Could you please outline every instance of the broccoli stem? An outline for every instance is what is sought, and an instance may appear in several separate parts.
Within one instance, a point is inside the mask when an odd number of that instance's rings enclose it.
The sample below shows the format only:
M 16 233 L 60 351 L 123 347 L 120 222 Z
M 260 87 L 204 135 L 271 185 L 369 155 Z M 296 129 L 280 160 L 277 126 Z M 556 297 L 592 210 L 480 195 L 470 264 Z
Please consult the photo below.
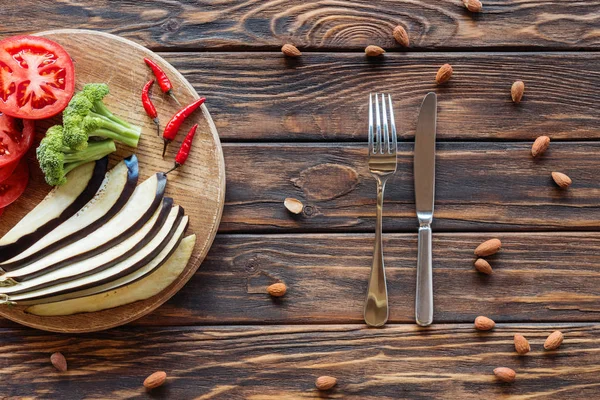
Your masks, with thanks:
M 111 140 L 102 140 L 104 141 L 90 142 L 86 149 L 81 151 L 71 152 L 64 153 L 64 174 L 66 175 L 72 170 L 83 164 L 101 159 L 107 155 L 116 151 L 115 143 Z
M 135 129 L 136 127 L 121 119 L 114 115 L 105 105 L 102 101 L 97 101 L 93 103 L 94 105 L 94 110 L 96 114 L 101 115 L 113 121 L 130 129 Z
M 90 112 L 89 116 L 97 117 L 100 122 L 100 128 L 93 130 L 95 131 L 90 132 L 88 136 L 98 136 L 108 138 L 125 144 L 132 147 L 137 147 L 141 133 L 141 128 L 137 127 L 132 128 L 128 128 L 111 120 L 104 116 Z

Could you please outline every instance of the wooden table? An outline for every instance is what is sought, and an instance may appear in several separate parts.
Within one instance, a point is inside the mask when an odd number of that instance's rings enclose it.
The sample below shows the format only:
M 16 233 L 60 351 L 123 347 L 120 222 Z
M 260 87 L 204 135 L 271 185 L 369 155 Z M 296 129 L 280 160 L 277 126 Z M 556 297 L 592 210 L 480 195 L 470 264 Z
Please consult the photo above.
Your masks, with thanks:
M 89 28 L 122 35 L 159 52 L 188 78 L 200 94 L 205 95 L 224 144 L 227 172 L 227 199 L 220 232 L 204 265 L 182 291 L 153 314 L 121 328 L 89 335 L 59 335 L 26 329 L 4 320 L 0 322 L 0 395 L 10 397 L 85 398 L 259 399 L 328 398 L 575 399 L 600 397 L 600 111 L 600 3 L 596 1 L 485 1 L 483 14 L 467 13 L 459 0 L 319 1 L 170 1 L 137 2 L 5 0 L 0 7 L 2 37 L 55 28 Z M 398 172 L 388 185 L 384 215 L 385 246 L 390 304 L 390 324 L 384 329 L 367 329 L 362 322 L 362 308 L 370 266 L 375 216 L 375 184 L 366 167 L 367 93 L 377 91 L 392 92 L 401 140 Z M 417 228 L 412 180 L 412 149 L 418 106 L 425 93 L 434 90 L 439 97 L 436 218 L 434 224 L 435 325 L 421 329 L 413 323 Z M 490 259 L 495 271 L 491 277 L 482 276 L 473 269 L 473 249 L 483 240 L 499 236 L 505 248 Z M 141 381 L 156 370 L 168 371 L 167 385 L 146 395 Z M 531 141 L 543 133 L 553 138 L 549 151 L 539 161 L 530 158 Z M 399 23 L 407 28 L 413 45 L 406 51 L 394 44 L 390 31 Z M 544 352 L 542 345 L 547 335 L 557 328 L 565 333 L 565 344 L 555 352 Z M 282 279 L 290 289 L 285 297 L 275 302 L 264 293 L 266 284 Z M 497 383 L 491 371 L 500 365 L 517 370 L 517 380 L 511 385 Z M 532 343 L 532 353 L 518 358 L 513 347 L 513 334 L 522 332 Z M 318 394 L 313 381 L 320 375 L 333 375 L 340 381 L 334 391 Z M 433 81 L 438 67 L 448 61 L 456 72 L 449 83 L 438 88 Z M 476 315 L 486 315 L 498 322 L 494 332 L 475 332 L 472 323 Z M 295 218 L 282 207 L 286 196 L 299 198 L 307 205 L 303 214 Z M 510 102 L 510 85 L 519 78 L 526 83 L 525 99 L 519 106 Z M 556 170 L 569 174 L 575 183 L 568 191 L 558 190 L 549 175 Z M 60 350 L 68 359 L 69 371 L 61 375 L 50 366 L 49 355 Z M 298 60 L 285 59 L 278 50 L 284 42 L 294 42 L 304 53 Z M 384 57 L 367 61 L 362 50 L 371 43 L 388 49 Z

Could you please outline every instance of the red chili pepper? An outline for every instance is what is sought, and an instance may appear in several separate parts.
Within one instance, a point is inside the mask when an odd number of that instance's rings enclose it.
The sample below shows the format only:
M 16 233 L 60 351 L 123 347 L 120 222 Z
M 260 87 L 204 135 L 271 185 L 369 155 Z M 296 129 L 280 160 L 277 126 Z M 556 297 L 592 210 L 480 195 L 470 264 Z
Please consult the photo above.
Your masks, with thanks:
M 183 141 L 175 159 L 174 167 L 165 174 L 167 174 L 178 168 L 184 164 L 185 164 L 191 150 L 192 145 L 195 134 L 199 124 L 195 124 L 190 130 Z
M 168 145 L 172 141 L 173 141 L 186 118 L 190 115 L 205 102 L 206 98 L 201 98 L 188 105 L 183 108 L 175 114 L 167 124 L 164 130 L 163 137 L 164 142 L 163 159 Z
M 174 99 L 179 106 L 181 105 L 173 93 L 172 89 L 172 85 L 167 75 L 157 63 L 148 58 L 144 58 L 145 63 L 150 67 L 157 80 L 162 92 L 166 93 Z
M 151 101 L 149 93 L 150 89 L 154 83 L 154 79 L 152 79 L 146 83 L 143 88 L 141 97 L 143 106 L 146 112 L 153 120 L 156 125 L 157 129 L 157 135 L 160 135 L 160 126 L 157 112 L 155 107 Z

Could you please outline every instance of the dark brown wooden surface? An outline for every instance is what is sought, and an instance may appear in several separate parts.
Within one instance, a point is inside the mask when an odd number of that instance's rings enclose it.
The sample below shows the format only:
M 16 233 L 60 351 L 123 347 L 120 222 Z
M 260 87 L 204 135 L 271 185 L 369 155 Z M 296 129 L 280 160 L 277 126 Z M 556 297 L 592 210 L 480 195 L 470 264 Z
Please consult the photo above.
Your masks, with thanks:
M 9 321 L 0 320 L 0 397 L 68 399 L 92 398 L 261 399 L 345 398 L 350 399 L 478 399 L 482 398 L 551 399 L 598 399 L 600 299 L 600 122 L 597 104 L 600 100 L 600 4 L 596 1 L 565 2 L 484 0 L 483 14 L 467 13 L 460 0 L 316 1 L 72 1 L 25 1 L 0 3 L 0 37 L 58 28 L 94 29 L 118 34 L 160 52 L 204 96 L 224 143 L 228 191 L 220 232 L 204 264 L 182 291 L 153 313 L 123 328 L 87 335 L 58 335 L 22 328 Z M 384 329 L 368 329 L 360 322 L 371 256 L 375 213 L 375 185 L 366 168 L 366 94 L 372 91 L 391 92 L 401 141 L 398 173 L 388 184 L 384 212 L 385 245 L 392 324 Z M 412 143 L 420 101 L 427 91 L 435 91 L 439 98 L 436 209 L 434 228 L 435 325 L 424 330 L 413 325 L 416 236 L 412 182 Z M 489 259 L 495 272 L 490 278 L 474 272 L 472 251 L 479 242 L 492 237 L 502 238 L 504 250 Z M 148 393 L 142 387 L 143 378 L 157 370 L 166 370 L 170 377 L 164 388 Z M 552 137 L 550 149 L 540 160 L 532 160 L 528 152 L 532 142 L 541 133 Z M 543 352 L 543 339 L 556 328 L 565 332 L 565 343 L 557 352 Z M 517 370 L 517 380 L 512 386 L 496 382 L 491 371 L 501 365 Z M 470 323 L 481 313 L 499 322 L 493 333 L 476 333 Z M 314 390 L 314 378 L 331 374 L 340 380 L 337 388 L 323 395 Z M 407 28 L 412 44 L 408 50 L 395 46 L 390 32 L 397 23 Z M 533 352 L 517 358 L 512 345 L 513 333 L 521 333 L 531 340 Z M 567 192 L 556 189 L 549 176 L 554 169 L 569 174 L 575 183 Z M 288 284 L 288 295 L 274 302 L 265 293 L 265 286 L 277 280 Z M 439 87 L 434 84 L 435 71 L 448 61 L 456 71 L 448 84 Z M 61 375 L 50 366 L 49 355 L 60 350 L 68 359 L 70 371 Z M 303 215 L 291 216 L 283 207 L 284 197 L 300 198 L 307 207 Z M 526 82 L 525 96 L 519 106 L 510 102 L 510 86 L 517 78 Z M 286 42 L 297 44 L 304 53 L 299 60 L 286 60 L 278 50 Z M 388 51 L 382 59 L 366 60 L 363 50 L 368 43 L 383 46 Z

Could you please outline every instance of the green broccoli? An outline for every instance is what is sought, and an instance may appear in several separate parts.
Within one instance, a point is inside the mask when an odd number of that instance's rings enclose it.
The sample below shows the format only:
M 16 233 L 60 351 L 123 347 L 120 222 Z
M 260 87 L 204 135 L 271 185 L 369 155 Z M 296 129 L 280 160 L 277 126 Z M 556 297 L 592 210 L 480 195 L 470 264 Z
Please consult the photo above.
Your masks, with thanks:
M 64 144 L 64 131 L 62 126 L 57 125 L 49 128 L 36 151 L 37 158 L 41 168 L 45 175 L 46 182 L 50 185 L 54 186 L 63 184 L 67 182 L 66 176 L 71 170 L 83 164 L 100 159 L 116 150 L 115 143 L 111 140 L 92 141 L 84 150 L 73 150 Z
M 86 84 L 82 91 L 74 95 L 67 107 L 63 112 L 64 142 L 70 149 L 83 150 L 88 146 L 88 137 L 99 137 L 112 139 L 132 147 L 137 147 L 141 132 L 141 127 L 132 125 L 120 119 L 110 112 L 103 103 L 103 99 L 109 92 L 107 84 Z

